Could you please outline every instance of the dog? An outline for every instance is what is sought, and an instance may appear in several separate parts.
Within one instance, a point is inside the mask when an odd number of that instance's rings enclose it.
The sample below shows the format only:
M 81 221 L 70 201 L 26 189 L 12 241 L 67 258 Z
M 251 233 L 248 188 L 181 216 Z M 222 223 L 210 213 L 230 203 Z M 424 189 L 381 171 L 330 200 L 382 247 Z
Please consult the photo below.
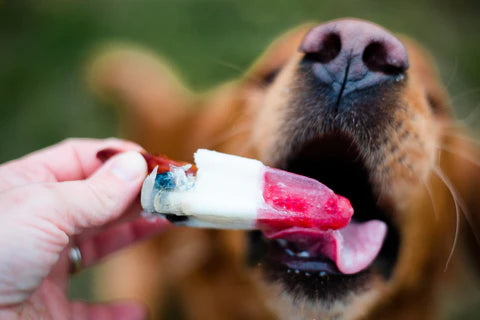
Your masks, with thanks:
M 110 49 L 96 56 L 91 65 L 89 77 L 93 89 L 101 96 L 115 101 L 120 107 L 122 135 L 138 142 L 149 151 L 163 153 L 174 159 L 190 161 L 196 148 L 207 148 L 260 160 L 268 165 L 315 178 L 350 200 L 355 211 L 353 219 L 358 222 L 380 220 L 386 225 L 388 231 L 380 252 L 369 267 L 354 274 L 340 274 L 324 256 L 304 259 L 289 255 L 285 247 L 296 243 L 266 240 L 259 232 L 222 231 L 174 228 L 155 238 L 107 261 L 97 276 L 97 290 L 103 298 L 132 298 L 146 302 L 154 318 L 197 319 L 429 319 L 438 316 L 438 303 L 443 283 L 465 270 L 463 266 L 477 263 L 480 198 L 476 195 L 480 185 L 480 169 L 478 163 L 478 145 L 454 118 L 447 94 L 428 53 L 410 38 L 394 34 L 375 24 L 357 19 L 342 19 L 320 24 L 303 25 L 279 37 L 240 79 L 225 84 L 205 94 L 197 95 L 186 89 L 161 59 L 145 50 L 130 48 Z

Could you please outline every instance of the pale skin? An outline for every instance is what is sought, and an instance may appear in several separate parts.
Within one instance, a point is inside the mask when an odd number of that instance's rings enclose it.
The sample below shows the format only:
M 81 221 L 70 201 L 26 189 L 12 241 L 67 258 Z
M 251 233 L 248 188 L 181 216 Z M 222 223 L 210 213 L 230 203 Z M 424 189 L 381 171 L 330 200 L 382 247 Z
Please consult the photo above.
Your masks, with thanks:
M 66 293 L 69 277 L 70 262 L 68 252 L 73 243 L 80 248 L 85 268 L 92 265 L 108 254 L 139 240 L 164 230 L 168 226 L 164 220 L 148 220 L 139 216 L 141 209 L 137 198 L 148 167 L 139 152 L 143 148 L 133 143 L 116 139 L 99 140 L 89 139 L 69 139 L 59 144 L 36 152 L 19 159 L 0 165 L 0 319 L 142 319 L 147 316 L 144 307 L 133 302 L 121 302 L 98 305 L 69 300 Z M 103 164 L 94 156 L 102 148 L 114 148 L 125 151 Z

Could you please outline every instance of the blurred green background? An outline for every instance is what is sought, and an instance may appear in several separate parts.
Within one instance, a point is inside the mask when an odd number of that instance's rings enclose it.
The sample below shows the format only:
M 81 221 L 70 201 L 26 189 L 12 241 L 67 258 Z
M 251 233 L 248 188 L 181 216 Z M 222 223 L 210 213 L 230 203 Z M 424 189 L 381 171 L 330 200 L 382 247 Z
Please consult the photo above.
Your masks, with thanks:
M 118 41 L 134 43 L 153 50 L 166 57 L 180 73 L 188 85 L 197 90 L 205 90 L 223 81 L 240 76 L 239 70 L 246 69 L 272 39 L 285 30 L 307 21 L 321 21 L 350 16 L 371 20 L 393 31 L 406 34 L 418 40 L 431 51 L 439 66 L 441 74 L 450 92 L 457 116 L 468 124 L 477 134 L 479 129 L 480 107 L 480 1 L 456 1 L 434 0 L 400 1 L 347 0 L 325 1 L 316 0 L 288 1 L 275 0 L 261 1 L 170 0 L 22 1 L 0 1 L 0 163 L 72 136 L 103 137 L 116 135 L 116 117 L 113 109 L 107 108 L 88 89 L 85 79 L 85 66 L 93 51 L 106 42 Z M 475 300 L 464 302 L 461 308 L 453 308 L 451 319 L 475 319 L 480 313 L 480 302 Z M 72 287 L 72 296 L 90 298 L 89 284 L 92 278 L 88 272 L 75 278 Z

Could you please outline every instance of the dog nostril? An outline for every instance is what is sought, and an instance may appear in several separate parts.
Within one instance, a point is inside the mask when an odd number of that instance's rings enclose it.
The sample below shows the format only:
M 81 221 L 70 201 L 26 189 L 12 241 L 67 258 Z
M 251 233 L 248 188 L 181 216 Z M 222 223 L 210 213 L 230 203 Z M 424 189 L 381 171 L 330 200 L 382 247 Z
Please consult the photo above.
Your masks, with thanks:
M 341 40 L 339 35 L 335 33 L 330 33 L 325 35 L 322 41 L 318 45 L 318 49 L 313 51 L 307 52 L 306 57 L 307 59 L 311 60 L 325 64 L 331 61 L 337 57 L 341 50 Z
M 386 30 L 374 24 L 354 19 L 334 20 L 334 21 L 314 27 L 305 35 L 299 48 L 300 52 L 304 54 L 301 65 L 303 70 L 312 71 L 311 75 L 319 82 L 331 87 L 334 92 L 338 96 L 360 89 L 373 86 L 391 80 L 398 82 L 405 79 L 404 75 L 408 67 L 408 55 L 405 47 L 399 39 Z
M 362 60 L 369 70 L 383 73 L 387 75 L 396 75 L 402 73 L 406 71 L 407 65 L 401 61 L 396 60 L 394 57 L 391 57 L 384 43 L 380 42 L 371 42 L 365 49 L 362 56 Z

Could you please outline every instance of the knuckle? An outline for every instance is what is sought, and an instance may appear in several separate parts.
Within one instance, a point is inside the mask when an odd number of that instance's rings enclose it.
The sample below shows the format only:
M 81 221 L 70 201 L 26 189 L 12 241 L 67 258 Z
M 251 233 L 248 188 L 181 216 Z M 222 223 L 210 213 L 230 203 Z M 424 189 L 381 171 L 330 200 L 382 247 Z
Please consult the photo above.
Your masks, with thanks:
M 114 210 L 117 206 L 119 201 L 115 187 L 103 181 L 98 181 L 86 180 L 86 185 L 89 193 L 95 204 L 97 212 L 106 212 Z
M 32 214 L 32 218 L 37 218 L 55 228 L 48 228 L 50 231 L 55 233 L 57 238 L 63 241 L 64 237 L 55 230 L 62 231 L 60 232 L 66 234 L 73 232 L 75 216 L 75 212 L 70 201 L 58 187 L 58 183 L 45 183 L 28 186 L 24 188 L 21 193 L 23 200 L 27 207 L 29 206 L 35 208 L 35 213 Z M 43 225 L 41 224 L 35 226 L 39 228 Z
M 124 143 L 124 140 L 114 137 L 109 137 L 105 139 L 105 142 L 115 144 L 120 144 Z
M 18 159 L 5 164 L 0 167 L 0 189 L 4 189 L 36 182 L 55 182 L 56 180 L 55 176 L 41 164 L 37 163 L 26 163 L 23 159 Z
M 79 139 L 77 138 L 67 138 L 63 140 L 59 143 L 61 145 L 70 147 L 76 144 L 77 142 L 78 144 Z
M 81 145 L 86 143 L 87 142 L 95 140 L 96 139 L 84 138 L 79 138 L 73 137 L 75 138 L 69 137 L 71 138 L 67 138 L 61 141 L 58 145 L 59 146 L 62 148 L 74 150 L 80 146 Z
M 119 148 L 123 150 L 133 150 L 140 151 L 144 149 L 139 145 L 131 141 L 121 139 L 113 137 L 112 137 L 105 139 L 106 144 Z

